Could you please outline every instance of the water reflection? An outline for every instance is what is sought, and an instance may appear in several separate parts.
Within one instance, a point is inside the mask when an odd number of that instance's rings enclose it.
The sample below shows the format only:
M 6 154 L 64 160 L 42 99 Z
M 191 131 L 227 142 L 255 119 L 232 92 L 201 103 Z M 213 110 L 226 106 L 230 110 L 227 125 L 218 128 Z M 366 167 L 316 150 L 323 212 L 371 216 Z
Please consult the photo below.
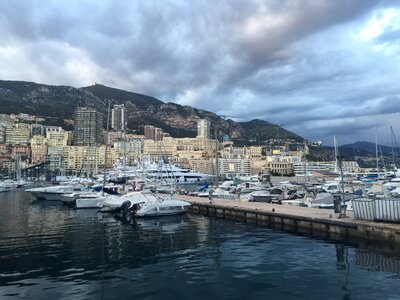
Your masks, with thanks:
M 134 228 L 138 230 L 148 230 L 157 231 L 161 232 L 165 234 L 172 234 L 176 233 L 181 229 L 187 228 L 190 221 L 188 215 L 184 214 L 183 215 L 167 216 L 151 218 L 139 218 L 127 219 L 125 216 L 115 215 L 114 216 L 115 219 L 120 221 L 123 224 L 130 225 Z
M 386 272 L 395 274 L 398 278 L 400 275 L 400 258 L 392 255 L 390 256 L 383 254 L 375 252 L 368 251 L 367 249 L 355 249 L 355 265 L 366 268 L 372 271 Z
M 400 272 L 398 253 L 384 253 L 360 246 L 313 239 L 240 223 L 195 215 L 170 216 L 161 218 L 128 220 L 100 213 L 95 210 L 74 210 L 57 203 L 35 201 L 20 192 L 1 199 L 0 215 L 0 298 L 22 297 L 39 299 L 58 298 L 62 299 L 121 298 L 150 298 L 155 299 L 178 298 L 203 299 L 205 294 L 210 299 L 232 298 L 277 299 L 306 298 L 310 299 L 395 298 L 400 294 L 399 276 Z

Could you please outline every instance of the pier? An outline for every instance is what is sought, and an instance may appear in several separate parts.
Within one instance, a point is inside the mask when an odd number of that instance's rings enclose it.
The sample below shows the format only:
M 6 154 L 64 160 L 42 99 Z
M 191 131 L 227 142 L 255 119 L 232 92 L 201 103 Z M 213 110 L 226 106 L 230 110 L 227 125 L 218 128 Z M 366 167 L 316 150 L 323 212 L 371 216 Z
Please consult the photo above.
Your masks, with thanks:
M 191 203 L 191 212 L 210 216 L 229 219 L 273 228 L 284 231 L 289 231 L 336 240 L 352 241 L 370 243 L 380 243 L 384 247 L 400 247 L 400 225 L 397 224 L 355 220 L 351 211 L 346 212 L 347 218 L 340 218 L 331 210 L 285 205 L 261 203 L 262 202 L 244 202 L 232 200 L 214 199 L 211 201 L 207 198 L 202 198 L 186 196 L 179 196 L 178 198 L 185 200 Z

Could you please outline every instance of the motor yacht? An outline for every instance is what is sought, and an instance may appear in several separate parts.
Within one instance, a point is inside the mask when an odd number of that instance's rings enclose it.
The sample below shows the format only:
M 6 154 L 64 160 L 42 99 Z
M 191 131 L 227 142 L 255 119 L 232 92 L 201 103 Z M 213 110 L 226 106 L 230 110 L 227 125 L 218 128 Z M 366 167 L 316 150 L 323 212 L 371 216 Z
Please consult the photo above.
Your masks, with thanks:
M 41 199 L 55 201 L 61 201 L 61 195 L 63 194 L 70 193 L 78 191 L 83 191 L 88 190 L 88 188 L 82 185 L 59 185 L 55 186 L 52 186 L 35 188 L 27 189 L 24 191 L 28 192 L 38 199 Z
M 185 208 L 191 205 L 190 203 L 185 201 L 171 198 L 160 198 L 154 195 L 154 197 L 148 198 L 148 201 L 134 205 L 132 207 L 132 216 L 137 217 L 151 217 L 173 215 L 182 214 L 186 212 Z

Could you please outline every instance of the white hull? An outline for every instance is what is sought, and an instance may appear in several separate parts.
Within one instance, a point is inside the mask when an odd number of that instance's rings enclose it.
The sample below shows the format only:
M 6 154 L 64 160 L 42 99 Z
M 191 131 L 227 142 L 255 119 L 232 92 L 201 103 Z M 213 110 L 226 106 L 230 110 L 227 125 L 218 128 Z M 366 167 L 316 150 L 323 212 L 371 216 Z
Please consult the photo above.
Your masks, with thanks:
M 154 201 L 149 201 L 143 204 L 141 204 L 138 210 L 134 212 L 134 217 L 154 217 L 161 216 L 176 215 L 185 213 L 185 208 L 191 205 L 190 203 L 185 201 L 172 199 L 157 199 Z
M 31 195 L 38 199 L 44 199 L 42 196 L 42 192 L 40 191 L 29 191 Z
M 70 193 L 78 191 L 82 191 L 86 188 L 80 185 L 68 185 L 66 186 L 54 186 L 38 188 L 26 189 L 25 191 L 30 193 L 35 197 L 39 199 L 43 199 L 53 201 L 61 201 L 61 195 L 66 193 Z
M 166 216 L 183 214 L 187 211 L 183 208 L 179 208 L 181 209 L 176 209 L 169 211 L 160 211 L 152 213 L 136 213 L 135 216 L 143 218 L 144 217 L 151 217 Z
M 139 192 L 135 191 L 137 192 L 131 192 L 127 194 L 120 196 L 110 196 L 101 203 L 100 202 L 99 207 L 101 207 L 101 211 L 106 212 L 112 212 L 118 210 L 120 210 L 122 205 L 128 201 L 130 202 L 130 207 L 135 204 L 142 203 L 148 201 L 148 197 L 154 194 L 148 193 Z
M 64 194 L 60 195 L 62 202 L 68 205 L 75 205 L 77 199 L 94 199 L 102 196 L 104 195 L 100 192 L 90 191 L 85 191 L 81 192 L 73 192 L 75 193 Z M 107 195 L 106 193 L 104 196 Z
M 46 192 L 42 192 L 41 194 L 41 198 L 49 201 L 61 201 L 61 197 L 59 196 L 63 193 L 56 193 Z
M 76 199 L 75 203 L 75 207 L 78 209 L 83 208 L 99 208 L 104 201 L 109 197 L 106 196 L 99 196 L 101 197 L 91 198 L 80 198 Z
M 60 195 L 61 201 L 66 204 L 69 205 L 73 204 L 75 201 L 79 196 L 79 194 L 74 194 L 74 193 L 72 194 L 64 194 Z

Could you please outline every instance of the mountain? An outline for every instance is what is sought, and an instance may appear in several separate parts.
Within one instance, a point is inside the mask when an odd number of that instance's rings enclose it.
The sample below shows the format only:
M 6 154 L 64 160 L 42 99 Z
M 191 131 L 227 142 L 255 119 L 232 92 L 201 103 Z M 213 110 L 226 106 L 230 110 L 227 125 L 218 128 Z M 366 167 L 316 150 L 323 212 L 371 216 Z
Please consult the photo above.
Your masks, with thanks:
M 374 168 L 376 165 L 376 147 L 375 143 L 367 142 L 356 142 L 352 144 L 348 144 L 338 147 L 339 152 L 341 156 L 343 156 L 344 160 L 356 160 L 360 167 L 367 168 Z M 394 161 L 397 166 L 400 165 L 400 153 L 398 149 L 394 149 L 394 158 L 392 154 L 392 149 L 393 148 L 381 145 L 378 145 L 378 152 L 379 150 L 378 161 L 380 167 L 390 167 Z M 334 160 L 334 147 L 324 146 L 319 147 L 314 146 L 310 147 L 310 152 L 308 156 L 308 159 L 316 161 L 325 161 Z
M 208 119 L 213 126 L 217 126 L 217 133 L 219 137 L 226 134 L 239 143 L 249 144 L 254 143 L 264 143 L 267 139 L 275 138 L 279 135 L 280 139 L 290 139 L 296 141 L 303 141 L 303 138 L 274 124 L 261 120 L 254 120 L 247 122 L 236 122 L 230 119 L 226 120 L 222 118 L 215 113 L 173 103 L 166 103 L 153 97 L 96 84 L 88 87 L 76 88 L 68 86 L 56 86 L 20 81 L 0 81 L 0 113 L 7 114 L 25 113 L 46 118 L 46 124 L 61 126 L 68 129 L 72 128 L 69 121 L 73 118 L 74 110 L 80 106 L 96 107 L 102 114 L 107 115 L 108 99 L 114 104 L 125 104 L 128 111 L 128 128 L 143 134 L 144 125 L 151 125 L 162 128 L 166 132 L 170 133 L 174 137 L 196 137 L 198 119 Z
M 340 148 L 348 150 L 352 149 L 353 151 L 363 153 L 367 152 L 368 153 L 376 154 L 376 144 L 374 143 L 363 141 L 359 141 L 352 144 L 350 144 L 342 145 Z M 383 154 L 391 154 L 392 152 L 392 148 L 378 144 L 378 151 L 379 155 L 382 151 Z

